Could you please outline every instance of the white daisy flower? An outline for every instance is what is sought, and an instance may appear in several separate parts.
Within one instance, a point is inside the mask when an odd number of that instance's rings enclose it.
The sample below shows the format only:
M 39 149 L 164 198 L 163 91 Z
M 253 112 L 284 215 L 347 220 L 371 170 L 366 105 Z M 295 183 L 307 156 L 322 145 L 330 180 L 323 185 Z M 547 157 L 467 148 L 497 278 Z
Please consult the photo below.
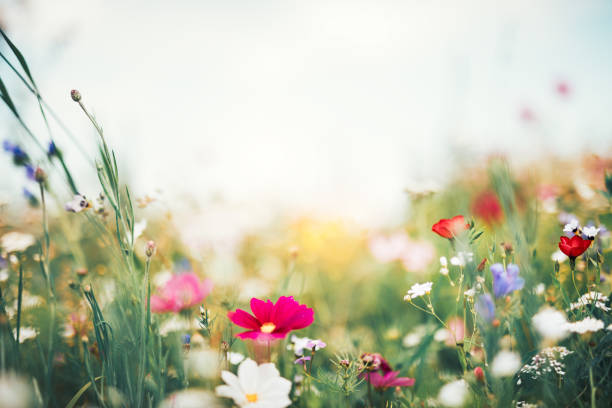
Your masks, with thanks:
M 546 339 L 553 341 L 558 341 L 564 339 L 569 333 L 567 327 L 567 321 L 565 316 L 562 312 L 550 307 L 545 307 L 532 317 L 532 322 L 537 332 Z
M 442 256 L 441 258 L 440 256 L 440 266 L 441 264 L 440 273 L 443 275 L 448 275 L 449 272 L 448 267 L 448 262 L 446 257 Z
M 587 226 L 582 229 L 583 234 L 589 239 L 594 239 L 600 231 L 601 229 L 594 226 Z
M 574 218 L 569 223 L 565 224 L 563 231 L 567 233 L 572 233 L 576 231 L 580 228 L 579 222 L 578 220 Z
M 469 389 L 468 385 L 464 379 L 460 379 L 446 384 L 440 389 L 438 396 L 438 402 L 442 405 L 448 407 L 463 407 L 469 394 Z
M 7 253 L 20 252 L 24 251 L 35 243 L 35 238 L 30 234 L 15 231 L 4 234 L 0 239 L 0 247 L 4 249 Z
M 418 297 L 420 297 L 431 292 L 433 283 L 431 282 L 427 282 L 422 284 L 417 283 L 412 286 L 404 297 L 404 300 L 409 301 Z
M 498 353 L 493 360 L 491 364 L 491 371 L 494 376 L 499 377 L 505 377 L 514 375 L 521 367 L 521 359 L 519 354 L 511 351 L 503 350 Z
M 226 384 L 216 387 L 216 394 L 219 396 L 233 399 L 234 403 L 240 407 L 251 407 L 284 408 L 292 404 L 289 395 L 292 383 L 288 380 L 280 376 L 280 374 L 273 363 L 266 363 L 259 365 L 254 361 L 250 359 L 246 359 L 238 366 L 238 376 L 228 371 L 222 371 L 221 376 Z
M 469 261 L 470 263 L 473 259 L 473 253 L 469 252 L 463 252 L 459 251 L 457 255 L 451 258 L 450 261 L 452 265 L 464 267 Z
M 580 321 L 572 323 L 568 323 L 566 326 L 569 331 L 582 334 L 589 332 L 595 332 L 604 328 L 604 324 L 601 320 L 590 317 L 586 317 L 586 318 Z

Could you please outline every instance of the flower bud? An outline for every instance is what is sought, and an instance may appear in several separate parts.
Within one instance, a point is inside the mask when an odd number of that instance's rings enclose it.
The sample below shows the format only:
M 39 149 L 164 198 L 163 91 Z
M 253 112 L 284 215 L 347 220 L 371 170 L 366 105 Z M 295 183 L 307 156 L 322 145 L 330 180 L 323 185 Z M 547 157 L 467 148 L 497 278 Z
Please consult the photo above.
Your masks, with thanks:
M 496 318 L 492 321 L 492 325 L 495 329 L 496 328 L 500 326 L 500 320 Z
M 88 269 L 86 268 L 79 268 L 75 271 L 78 276 L 83 277 L 87 275 L 88 271 Z
M 477 268 L 478 271 L 483 271 L 487 260 L 486 258 L 483 258 L 481 262 L 479 264 Z
M 477 366 L 473 371 L 477 381 L 483 383 L 484 383 L 485 378 L 483 369 L 479 366 Z
M 45 172 L 39 167 L 37 167 L 34 172 L 34 180 L 39 183 L 44 183 L 47 177 Z
M 145 253 L 148 258 L 151 258 L 154 254 L 156 251 L 156 245 L 154 241 L 151 240 L 147 242 L 145 246 Z
M 73 101 L 78 102 L 81 100 L 81 95 L 79 91 L 74 89 L 72 90 L 71 90 L 70 94 Z

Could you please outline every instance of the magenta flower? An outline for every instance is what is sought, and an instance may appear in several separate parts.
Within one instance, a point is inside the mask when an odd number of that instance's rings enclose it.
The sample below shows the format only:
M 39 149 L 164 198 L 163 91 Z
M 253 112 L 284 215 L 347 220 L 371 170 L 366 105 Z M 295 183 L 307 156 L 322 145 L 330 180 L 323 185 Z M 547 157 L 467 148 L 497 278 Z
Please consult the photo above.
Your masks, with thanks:
M 366 373 L 365 376 L 366 380 L 371 383 L 373 387 L 377 389 L 382 391 L 387 389 L 391 387 L 406 387 L 413 386 L 415 382 L 415 378 L 403 377 L 398 377 L 400 371 L 390 371 L 381 375 L 379 372 Z
M 314 319 L 314 310 L 295 301 L 292 296 L 288 297 L 282 296 L 274 303 L 270 300 L 263 301 L 255 298 L 251 299 L 250 304 L 253 316 L 240 308 L 233 312 L 228 312 L 228 317 L 234 324 L 250 330 L 245 332 L 239 333 L 236 336 L 242 339 L 249 339 L 261 341 L 268 341 L 285 338 L 290 331 L 295 330 L 302 329 L 313 323 Z
M 191 272 L 174 275 L 163 287 L 158 295 L 151 295 L 151 309 L 153 313 L 177 312 L 198 305 L 212 290 L 213 284 L 211 280 L 207 279 L 201 282 L 195 273 Z

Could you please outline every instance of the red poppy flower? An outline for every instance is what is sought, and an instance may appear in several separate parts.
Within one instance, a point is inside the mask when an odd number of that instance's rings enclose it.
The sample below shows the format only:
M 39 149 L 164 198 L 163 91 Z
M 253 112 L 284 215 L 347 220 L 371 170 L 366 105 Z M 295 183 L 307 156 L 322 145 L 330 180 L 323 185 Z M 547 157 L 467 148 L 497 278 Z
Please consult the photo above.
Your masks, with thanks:
M 432 231 L 445 238 L 451 239 L 452 238 L 463 231 L 469 229 L 469 224 L 465 222 L 465 218 L 461 215 L 458 215 L 450 219 L 442 219 L 432 226 Z
M 496 194 L 491 191 L 484 191 L 476 197 L 472 205 L 472 213 L 483 220 L 486 224 L 491 225 L 501 222 L 504 216 L 502 207 Z
M 577 235 L 575 235 L 571 238 L 564 236 L 560 237 L 559 247 L 562 252 L 569 257 L 573 259 L 583 254 L 590 246 L 592 241 L 587 239 L 584 239 Z
M 263 341 L 269 341 L 285 338 L 290 331 L 295 330 L 302 329 L 313 323 L 314 319 L 314 310 L 295 301 L 292 296 L 287 297 L 281 296 L 275 304 L 271 300 L 263 301 L 252 297 L 250 304 L 253 316 L 240 308 L 233 312 L 228 312 L 229 319 L 236 325 L 249 329 L 249 331 L 238 333 L 236 336 L 242 339 L 249 339 Z

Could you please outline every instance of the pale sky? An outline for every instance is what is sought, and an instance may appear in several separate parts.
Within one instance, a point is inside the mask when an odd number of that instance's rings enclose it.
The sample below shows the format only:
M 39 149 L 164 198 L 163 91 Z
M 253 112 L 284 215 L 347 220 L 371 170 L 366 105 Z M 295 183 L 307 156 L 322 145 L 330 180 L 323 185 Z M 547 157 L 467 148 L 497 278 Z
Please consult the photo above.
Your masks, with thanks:
M 506 151 L 513 160 L 537 159 L 544 152 L 569 153 L 577 149 L 609 149 L 612 141 L 612 4 L 608 1 L 379 1 L 342 0 L 286 1 L 36 0 L 25 1 L 0 0 L 0 18 L 27 58 L 45 96 L 90 150 L 95 137 L 69 96 L 69 90 L 76 87 L 103 124 L 137 195 L 160 189 L 173 205 L 196 204 L 202 209 L 199 220 L 211 230 L 247 227 L 268 221 L 279 213 L 341 215 L 369 226 L 398 221 L 405 206 L 404 187 L 431 179 L 444 184 L 456 163 L 482 158 L 488 152 Z M 64 137 L 56 137 L 83 178 L 84 193 L 96 194 L 93 176 Z M 15 183 L 0 182 L 0 189 L 6 197 L 24 182 L 4 157 L 0 167 Z M 533 109 L 537 123 L 523 124 L 518 116 L 523 107 Z M 572 89 L 567 99 L 554 92 L 557 81 L 567 81 Z M 48 139 L 32 107 L 27 116 L 44 140 Z M 1 126 L 0 138 L 15 137 L 8 126 Z M 0 120 L 11 122 L 4 107 L 0 107 Z

